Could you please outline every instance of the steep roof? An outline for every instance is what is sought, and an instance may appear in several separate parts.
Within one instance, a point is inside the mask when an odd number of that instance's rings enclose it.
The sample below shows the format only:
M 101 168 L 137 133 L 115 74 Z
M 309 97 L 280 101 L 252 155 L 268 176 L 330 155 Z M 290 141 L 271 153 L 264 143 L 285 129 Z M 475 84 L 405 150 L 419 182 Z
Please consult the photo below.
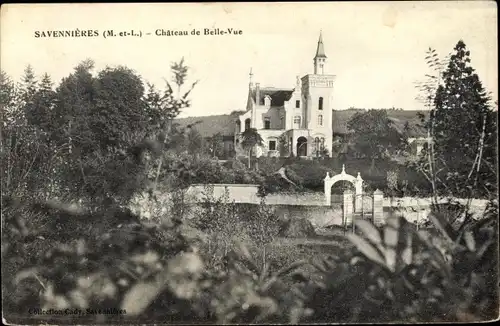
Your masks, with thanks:
M 316 53 L 315 58 L 327 58 L 327 56 L 325 54 L 323 42 L 322 38 L 322 34 L 320 31 L 320 34 L 318 42 L 317 49 Z
M 294 89 L 284 88 L 279 88 L 265 87 L 260 89 L 259 103 L 257 101 L 256 96 L 256 92 L 255 87 L 252 91 L 252 97 L 255 102 L 260 105 L 263 105 L 265 96 L 267 95 L 271 97 L 271 106 L 276 107 L 283 106 L 285 101 L 288 101 L 291 97 Z

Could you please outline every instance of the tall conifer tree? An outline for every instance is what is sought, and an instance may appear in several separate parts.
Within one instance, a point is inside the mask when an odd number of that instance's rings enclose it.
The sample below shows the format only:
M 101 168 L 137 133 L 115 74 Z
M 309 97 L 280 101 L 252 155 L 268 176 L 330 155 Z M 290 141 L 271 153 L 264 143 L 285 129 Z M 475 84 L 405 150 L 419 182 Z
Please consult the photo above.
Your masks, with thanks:
M 485 193 L 493 195 L 496 187 L 496 134 L 497 118 L 490 105 L 490 99 L 476 73 L 471 66 L 470 52 L 463 41 L 459 41 L 455 47 L 447 66 L 442 75 L 442 84 L 438 87 L 431 116 L 433 124 L 433 137 L 435 153 L 436 174 L 443 194 L 475 197 Z

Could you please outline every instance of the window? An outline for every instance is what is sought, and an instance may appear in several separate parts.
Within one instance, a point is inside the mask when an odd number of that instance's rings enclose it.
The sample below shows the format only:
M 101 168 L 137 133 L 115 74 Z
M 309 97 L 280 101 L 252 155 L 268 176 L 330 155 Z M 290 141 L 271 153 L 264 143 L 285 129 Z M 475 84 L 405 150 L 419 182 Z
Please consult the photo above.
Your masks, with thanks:
M 280 128 L 283 129 L 285 128 L 284 119 L 283 115 L 281 118 L 280 116 Z
M 269 143 L 269 150 L 273 150 L 272 151 L 276 150 L 276 141 L 274 140 L 270 140 Z
M 270 129 L 270 118 L 266 117 L 264 121 L 264 129 Z
M 318 115 L 318 125 L 321 126 L 323 125 L 323 117 L 322 115 Z
M 320 97 L 319 100 L 318 106 L 318 110 L 323 110 L 323 97 Z
M 296 108 L 300 108 L 300 100 L 296 100 L 295 108 L 296 106 Z
M 320 145 L 320 140 L 317 136 L 315 139 L 315 149 L 318 153 L 321 150 Z
M 251 118 L 250 120 L 249 118 L 245 120 L 245 130 L 246 130 L 250 129 L 251 123 Z
M 294 119 L 294 128 L 298 129 L 299 127 L 300 129 L 301 121 L 301 117 L 299 116 L 295 116 Z

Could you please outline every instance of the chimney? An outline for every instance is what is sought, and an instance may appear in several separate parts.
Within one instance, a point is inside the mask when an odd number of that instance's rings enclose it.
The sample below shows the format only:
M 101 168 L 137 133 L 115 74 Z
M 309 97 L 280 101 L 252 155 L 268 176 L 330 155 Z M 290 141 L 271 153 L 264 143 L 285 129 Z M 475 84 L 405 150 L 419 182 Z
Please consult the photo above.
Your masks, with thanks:
M 260 104 L 260 83 L 256 83 L 255 86 L 256 91 L 255 92 L 256 96 L 255 94 L 256 100 L 255 98 L 256 104 L 258 107 Z

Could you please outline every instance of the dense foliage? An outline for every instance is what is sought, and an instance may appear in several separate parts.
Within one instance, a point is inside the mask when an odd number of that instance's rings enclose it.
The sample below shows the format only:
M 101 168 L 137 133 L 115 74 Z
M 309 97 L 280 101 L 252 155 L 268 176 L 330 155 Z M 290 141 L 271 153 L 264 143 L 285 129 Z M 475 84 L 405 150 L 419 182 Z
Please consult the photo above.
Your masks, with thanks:
M 459 41 L 446 61 L 441 60 L 433 49 L 429 49 L 426 60 L 433 73 L 427 75 L 430 80 L 423 84 L 422 90 L 430 110 L 429 119 L 422 119 L 432 141 L 426 149 L 421 161 L 416 164 L 416 168 L 428 179 L 435 192 L 443 196 L 475 197 L 496 198 L 498 189 L 497 158 L 497 136 L 498 112 L 494 110 L 491 100 L 471 65 L 470 52 L 463 41 Z
M 373 109 L 365 112 L 355 114 L 348 122 L 348 127 L 350 131 L 354 149 L 357 156 L 363 156 L 372 159 L 386 158 L 397 155 L 405 149 L 407 145 L 407 140 L 402 132 L 396 129 L 393 122 L 389 118 L 386 110 L 377 110 Z

